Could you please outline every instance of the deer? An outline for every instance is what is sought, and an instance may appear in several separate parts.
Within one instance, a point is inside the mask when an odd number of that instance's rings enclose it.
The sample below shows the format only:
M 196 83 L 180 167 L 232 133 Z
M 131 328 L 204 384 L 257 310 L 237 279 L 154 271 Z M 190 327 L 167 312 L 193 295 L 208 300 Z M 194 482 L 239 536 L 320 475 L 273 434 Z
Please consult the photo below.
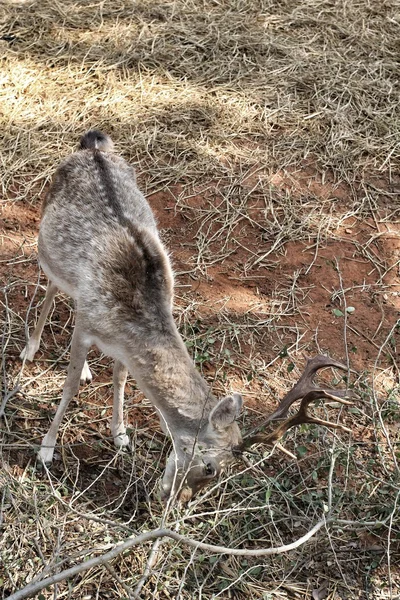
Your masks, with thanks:
M 348 405 L 349 391 L 321 389 L 312 382 L 318 369 L 329 367 L 348 369 L 343 364 L 321 354 L 308 361 L 303 375 L 263 424 L 279 419 L 278 427 L 269 435 L 257 430 L 243 438 L 237 422 L 243 403 L 241 394 L 234 392 L 218 400 L 196 367 L 179 332 L 173 316 L 174 277 L 168 252 L 160 238 L 155 218 L 149 204 L 137 186 L 135 170 L 127 161 L 116 153 L 111 137 L 97 130 L 90 130 L 81 137 L 78 149 L 59 164 L 43 202 L 38 239 L 39 262 L 49 281 L 37 325 L 20 356 L 23 361 L 32 361 L 39 347 L 44 325 L 56 294 L 59 290 L 73 298 L 75 306 L 75 321 L 70 350 L 70 360 L 59 406 L 40 447 L 39 460 L 47 466 L 52 463 L 59 428 L 70 401 L 77 394 L 81 383 L 89 383 L 93 378 L 86 359 L 92 345 L 113 359 L 113 404 L 111 432 L 116 448 L 126 448 L 130 443 L 123 417 L 124 390 L 128 371 L 158 413 L 162 430 L 172 438 L 173 446 L 167 460 L 161 486 L 161 497 L 166 501 L 173 498 L 185 503 L 215 479 L 242 453 L 257 443 L 276 445 L 284 451 L 279 441 L 288 429 L 301 423 L 313 423 L 350 432 L 343 424 L 324 421 L 309 414 L 308 405 L 318 399 L 330 399 Z M 285 419 L 291 403 L 300 398 L 301 404 L 298 414 Z

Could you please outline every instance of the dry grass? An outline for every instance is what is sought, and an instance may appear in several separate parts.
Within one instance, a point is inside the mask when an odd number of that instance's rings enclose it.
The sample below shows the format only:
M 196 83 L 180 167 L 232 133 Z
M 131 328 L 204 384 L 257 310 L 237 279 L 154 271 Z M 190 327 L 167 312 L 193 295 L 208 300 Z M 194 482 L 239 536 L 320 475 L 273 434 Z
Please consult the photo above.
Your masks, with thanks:
M 0 109 L 2 136 L 0 143 L 4 258 L 0 263 L 4 284 L 2 331 L 3 416 L 0 433 L 0 588 L 3 599 L 34 578 L 56 571 L 113 546 L 127 536 L 165 525 L 197 540 L 237 547 L 276 546 L 299 537 L 317 521 L 331 501 L 337 522 L 303 547 L 286 555 L 261 560 L 209 555 L 163 541 L 149 577 L 141 581 L 152 546 L 143 546 L 42 593 L 42 598 L 128 598 L 140 583 L 140 598 L 221 599 L 345 598 L 384 599 L 399 597 L 399 371 L 398 367 L 399 251 L 398 165 L 399 149 L 398 7 L 394 1 L 368 2 L 234 0 L 227 2 L 208 0 L 83 2 L 9 1 L 0 4 Z M 271 407 L 300 373 L 305 355 L 322 351 L 350 363 L 352 385 L 360 392 L 360 402 L 340 418 L 355 430 L 352 438 L 308 427 L 288 435 L 287 446 L 300 457 L 296 463 L 262 448 L 184 510 L 173 509 L 166 515 L 156 496 L 168 447 L 151 406 L 130 381 L 126 414 L 135 451 L 116 455 L 109 436 L 110 362 L 93 351 L 89 360 L 95 379 L 72 404 L 61 430 L 57 460 L 51 471 L 40 471 L 34 454 L 61 394 L 73 319 L 70 300 L 59 298 L 43 340 L 43 354 L 23 371 L 17 358 L 36 316 L 46 282 L 37 276 L 35 242 L 41 198 L 58 161 L 75 147 L 79 134 L 94 125 L 107 131 L 126 158 L 136 164 L 140 181 L 156 211 L 178 273 L 176 318 L 195 361 L 218 393 L 239 388 L 248 402 L 242 425 L 248 429 Z M 323 405 L 317 410 L 333 419 L 337 408 Z M 323 376 L 331 386 L 342 382 L 337 373 Z M 349 304 L 357 307 L 354 318 L 344 311 Z

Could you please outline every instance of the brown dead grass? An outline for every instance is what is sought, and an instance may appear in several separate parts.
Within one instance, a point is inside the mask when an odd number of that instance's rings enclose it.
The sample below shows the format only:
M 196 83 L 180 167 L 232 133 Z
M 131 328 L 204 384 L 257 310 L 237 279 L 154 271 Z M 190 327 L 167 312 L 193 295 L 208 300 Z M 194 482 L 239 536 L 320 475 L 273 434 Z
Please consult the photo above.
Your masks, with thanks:
M 0 266 L 4 285 L 2 331 L 3 417 L 0 434 L 0 587 L 3 599 L 35 577 L 67 566 L 100 549 L 104 551 L 126 536 L 160 526 L 161 521 L 193 538 L 238 547 L 276 546 L 300 536 L 320 517 L 329 498 L 329 470 L 336 456 L 331 492 L 337 524 L 294 553 L 258 562 L 193 553 L 169 543 L 162 544 L 156 565 L 141 591 L 142 598 L 337 598 L 388 599 L 399 594 L 399 328 L 399 178 L 398 59 L 399 11 L 395 2 L 280 1 L 267 3 L 255 0 L 154 2 L 58 2 L 4 1 L 0 6 L 0 72 L 2 256 Z M 35 245 L 41 201 L 56 164 L 75 147 L 80 133 L 95 125 L 111 134 L 119 150 L 134 164 L 172 254 L 177 276 L 177 321 L 198 365 L 219 394 L 234 388 L 243 392 L 247 405 L 242 426 L 251 428 L 300 374 L 305 356 L 321 351 L 350 364 L 352 385 L 360 394 L 359 403 L 339 418 L 354 430 L 351 437 L 308 428 L 289 434 L 286 445 L 300 457 L 296 464 L 261 449 L 183 512 L 176 509 L 166 516 L 156 498 L 168 446 L 152 409 L 131 381 L 127 390 L 127 415 L 135 452 L 116 455 L 109 438 L 110 362 L 95 351 L 89 356 L 95 384 L 82 390 L 63 423 L 57 460 L 51 472 L 39 472 L 34 455 L 61 394 L 73 321 L 70 300 L 59 299 L 45 332 L 39 360 L 23 369 L 17 357 L 40 309 L 45 282 L 37 273 Z M 111 571 L 102 566 L 42 594 L 46 598 L 122 598 L 131 595 L 145 569 L 150 547 L 143 547 L 114 560 Z M 338 372 L 321 378 L 329 385 L 343 384 Z M 320 406 L 320 413 L 335 419 L 336 408 Z

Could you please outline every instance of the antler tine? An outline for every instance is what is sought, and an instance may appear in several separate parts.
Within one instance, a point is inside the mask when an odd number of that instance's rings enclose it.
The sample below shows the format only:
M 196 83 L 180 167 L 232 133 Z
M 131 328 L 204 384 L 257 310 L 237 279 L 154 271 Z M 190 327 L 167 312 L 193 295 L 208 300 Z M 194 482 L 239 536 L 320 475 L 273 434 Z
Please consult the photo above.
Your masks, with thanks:
M 278 408 L 261 423 L 246 434 L 245 438 L 252 437 L 258 431 L 266 426 L 272 421 L 285 417 L 291 405 L 297 400 L 304 397 L 308 392 L 319 389 L 321 389 L 313 384 L 313 378 L 317 371 L 323 368 L 330 367 L 334 367 L 347 371 L 347 367 L 341 363 L 323 355 L 318 355 L 315 357 L 307 360 L 306 366 L 299 380 L 284 397 L 279 404 Z M 330 390 L 330 393 L 335 396 L 335 399 L 352 396 L 352 393 L 347 390 Z
M 351 433 L 351 429 L 339 423 L 334 423 L 315 417 L 308 413 L 308 405 L 318 399 L 327 399 L 336 401 L 344 405 L 351 405 L 352 403 L 325 390 L 316 388 L 306 394 L 302 400 L 298 412 L 294 415 L 283 421 L 276 427 L 274 431 L 269 434 L 258 434 L 251 436 L 245 438 L 241 447 L 242 451 L 254 444 L 261 443 L 269 445 L 274 444 L 290 456 L 295 458 L 293 454 L 285 449 L 277 443 L 288 430 L 293 427 L 305 423 L 318 424 L 328 428 L 339 429 Z
M 321 389 L 313 384 L 313 378 L 318 370 L 328 367 L 335 367 L 342 370 L 347 370 L 347 367 L 341 363 L 324 355 L 317 355 L 316 357 L 307 360 L 306 366 L 299 380 L 293 387 L 284 397 L 280 403 L 278 409 L 271 414 L 268 420 L 273 420 L 285 417 L 290 407 L 296 400 L 304 397 L 309 391 Z M 348 391 L 342 390 L 332 391 L 331 392 L 333 396 L 342 397 L 348 395 Z
M 307 408 L 310 403 L 316 399 L 323 398 L 334 400 L 343 404 L 352 404 L 344 399 L 345 397 L 349 398 L 353 398 L 357 395 L 349 390 L 325 390 L 321 389 L 313 383 L 313 378 L 318 370 L 328 367 L 334 367 L 347 371 L 347 367 L 341 363 L 324 355 L 317 355 L 316 357 L 307 360 L 306 366 L 299 380 L 284 397 L 276 410 L 261 423 L 245 435 L 242 444 L 235 450 L 240 453 L 254 444 L 259 443 L 276 443 L 288 429 L 297 424 L 304 422 L 315 423 L 348 431 L 348 429 L 339 424 L 332 424 L 313 417 L 307 413 Z M 282 422 L 271 434 L 257 433 L 273 420 L 281 419 L 285 417 L 291 405 L 300 398 L 303 399 L 297 414 Z M 293 456 L 288 450 L 287 454 Z M 306 417 L 307 421 L 301 420 Z
M 279 424 L 277 428 L 270 434 L 268 442 L 273 443 L 277 441 L 292 427 L 305 423 L 309 423 L 322 425 L 328 428 L 340 429 L 349 432 L 352 430 L 339 423 L 333 423 L 313 416 L 308 413 L 308 406 L 313 402 L 319 399 L 330 399 L 345 405 L 351 405 L 351 402 L 338 397 L 322 389 L 315 389 L 306 394 L 302 400 L 298 411 L 296 414 Z

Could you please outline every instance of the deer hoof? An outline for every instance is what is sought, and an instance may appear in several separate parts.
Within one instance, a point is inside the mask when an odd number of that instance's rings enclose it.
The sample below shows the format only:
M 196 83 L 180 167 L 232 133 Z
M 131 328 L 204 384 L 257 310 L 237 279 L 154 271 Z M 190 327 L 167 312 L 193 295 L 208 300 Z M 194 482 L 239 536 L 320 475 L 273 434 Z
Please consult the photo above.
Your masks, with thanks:
M 44 444 L 45 440 L 43 440 L 41 448 L 38 455 L 40 461 L 43 465 L 48 466 L 52 464 L 54 452 L 54 447 L 49 447 L 45 445 Z
M 39 344 L 37 343 L 32 339 L 33 338 L 29 339 L 25 347 L 20 354 L 20 359 L 25 361 L 30 362 L 34 360 L 34 357 L 39 347 Z
M 115 436 L 114 439 L 114 443 L 117 448 L 128 448 L 130 445 L 130 439 L 128 435 L 124 433 Z

